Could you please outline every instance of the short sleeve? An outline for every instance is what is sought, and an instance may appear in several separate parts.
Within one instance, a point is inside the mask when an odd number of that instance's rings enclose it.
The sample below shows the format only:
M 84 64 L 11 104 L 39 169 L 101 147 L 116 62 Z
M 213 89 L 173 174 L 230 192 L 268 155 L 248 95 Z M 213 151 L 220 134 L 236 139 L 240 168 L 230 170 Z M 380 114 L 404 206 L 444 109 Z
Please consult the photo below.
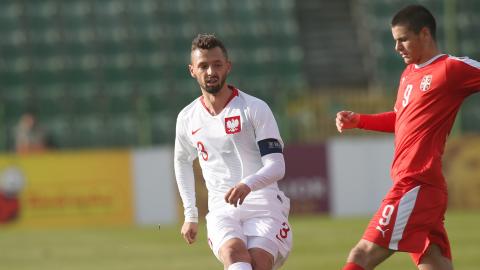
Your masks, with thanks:
M 451 87 L 460 91 L 466 96 L 474 93 L 480 91 L 480 62 L 474 60 L 467 57 L 451 57 L 450 63 L 448 67 L 447 75 L 452 82 Z
M 258 142 L 262 140 L 269 139 L 276 139 L 283 145 L 283 141 L 281 138 L 276 120 L 270 108 L 265 102 L 261 100 L 257 100 L 256 102 L 252 104 L 250 114 L 254 128 L 255 132 L 256 141 Z

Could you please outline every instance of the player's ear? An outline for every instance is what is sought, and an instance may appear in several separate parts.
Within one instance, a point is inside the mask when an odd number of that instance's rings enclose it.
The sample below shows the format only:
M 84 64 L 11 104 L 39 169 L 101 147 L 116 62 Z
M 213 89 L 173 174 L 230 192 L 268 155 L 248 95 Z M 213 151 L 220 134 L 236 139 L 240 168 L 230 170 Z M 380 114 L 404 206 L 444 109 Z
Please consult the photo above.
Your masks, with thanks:
M 195 78 L 194 69 L 192 64 L 190 64 L 188 65 L 188 69 L 190 73 L 190 75 L 194 78 Z
M 227 69 L 227 74 L 229 74 L 232 68 L 232 62 L 229 60 L 226 61 Z
M 430 31 L 431 30 L 427 27 L 423 27 L 420 31 L 420 36 L 424 39 L 428 38 L 432 38 Z

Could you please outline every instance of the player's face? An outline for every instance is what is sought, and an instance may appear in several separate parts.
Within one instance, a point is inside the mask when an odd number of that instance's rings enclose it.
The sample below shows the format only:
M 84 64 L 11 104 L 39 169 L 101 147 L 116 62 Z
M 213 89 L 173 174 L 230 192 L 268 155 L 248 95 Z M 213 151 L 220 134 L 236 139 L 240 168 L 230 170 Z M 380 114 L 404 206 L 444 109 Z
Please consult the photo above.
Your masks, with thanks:
M 208 50 L 198 49 L 191 52 L 191 63 L 189 66 L 191 76 L 195 78 L 202 89 L 207 92 L 212 94 L 216 94 L 224 87 L 227 76 L 231 69 L 231 64 L 225 56 L 220 47 L 216 47 Z
M 413 31 L 409 30 L 407 26 L 399 25 L 391 27 L 392 33 L 395 43 L 395 49 L 400 55 L 403 59 L 406 64 L 421 64 L 424 60 L 422 56 L 424 40 L 423 39 L 423 30 L 418 34 L 414 33 Z

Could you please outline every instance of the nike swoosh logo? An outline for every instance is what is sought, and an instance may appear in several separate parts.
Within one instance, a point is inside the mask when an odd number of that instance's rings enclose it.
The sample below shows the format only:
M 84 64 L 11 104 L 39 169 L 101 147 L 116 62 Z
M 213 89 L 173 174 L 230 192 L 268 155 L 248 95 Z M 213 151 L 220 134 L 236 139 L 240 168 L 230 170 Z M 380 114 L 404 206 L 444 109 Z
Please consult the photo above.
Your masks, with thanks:
M 194 135 L 202 128 L 198 128 L 198 129 L 192 131 L 191 134 Z

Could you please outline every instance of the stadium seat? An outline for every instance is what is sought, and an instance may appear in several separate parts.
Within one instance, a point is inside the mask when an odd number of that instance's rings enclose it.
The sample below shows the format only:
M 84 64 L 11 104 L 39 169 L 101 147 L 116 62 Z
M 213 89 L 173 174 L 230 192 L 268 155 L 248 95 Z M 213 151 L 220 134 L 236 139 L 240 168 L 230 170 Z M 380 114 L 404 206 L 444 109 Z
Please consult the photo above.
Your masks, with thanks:
M 76 148 L 81 147 L 99 147 L 103 146 L 108 145 L 108 137 L 106 128 L 105 120 L 103 116 L 99 114 L 94 114 L 93 113 L 86 115 L 77 115 L 71 119 L 72 123 L 72 133 L 70 134 L 71 138 L 70 138 L 72 147 Z
M 100 86 L 94 83 L 84 83 L 82 84 L 71 84 L 66 86 L 66 96 L 68 107 L 70 111 L 73 115 L 83 115 L 95 113 L 98 113 L 103 109 L 99 107 L 101 103 L 100 100 L 99 90 Z
M 138 140 L 137 137 L 138 129 L 137 124 L 137 120 L 135 119 L 135 115 L 129 114 L 115 114 L 110 116 L 107 120 L 106 125 L 106 130 L 108 130 L 108 145 L 117 147 L 124 146 L 132 146 L 136 145 Z
M 108 113 L 112 115 L 126 113 L 130 113 L 134 112 L 135 100 L 133 94 L 133 84 L 126 82 L 115 83 L 107 84 L 103 86 L 101 91 L 107 100 L 107 104 L 108 108 L 107 109 Z
M 37 113 L 40 118 L 44 118 L 47 122 L 50 117 L 52 117 L 59 115 L 64 115 L 68 112 L 66 98 L 64 89 L 64 85 L 47 85 L 41 86 L 37 85 L 32 91 L 33 97 L 34 109 Z
M 161 113 L 156 113 L 151 116 L 153 136 L 152 137 L 152 144 L 161 144 L 166 143 L 170 144 L 174 142 L 175 134 L 175 127 L 176 115 L 171 112 L 165 112 Z
M 39 119 L 39 123 L 45 130 L 46 142 L 47 148 L 53 149 L 60 148 L 70 148 L 74 146 L 71 139 L 72 135 L 72 131 L 71 127 L 72 123 L 68 115 L 59 114 L 57 115 L 48 117 L 48 119 Z
M 4 114 L 7 122 L 11 123 L 16 122 L 25 111 L 30 110 L 32 105 L 31 92 L 27 87 L 23 86 L 16 87 L 8 87 L 2 89 L 3 93 L 2 94 L 5 108 Z
M 294 52 L 297 45 L 297 33 L 293 23 L 294 0 L 241 1 L 143 0 L 135 1 L 115 0 L 93 1 L 73 0 L 17 1 L 0 1 L 0 72 L 1 92 L 0 99 L 5 100 L 5 116 L 16 121 L 21 112 L 35 103 L 43 120 L 51 119 L 51 129 L 61 147 L 134 145 L 143 142 L 171 142 L 176 115 L 182 108 L 200 95 L 198 86 L 188 73 L 190 42 L 198 32 L 216 33 L 226 44 L 234 61 L 234 71 L 230 79 L 236 85 L 273 102 L 272 91 L 280 85 L 294 88 L 299 79 L 301 58 Z M 113 133 L 101 130 L 105 125 L 126 136 L 112 140 Z M 138 127 L 131 128 L 138 120 L 148 130 L 142 133 Z

